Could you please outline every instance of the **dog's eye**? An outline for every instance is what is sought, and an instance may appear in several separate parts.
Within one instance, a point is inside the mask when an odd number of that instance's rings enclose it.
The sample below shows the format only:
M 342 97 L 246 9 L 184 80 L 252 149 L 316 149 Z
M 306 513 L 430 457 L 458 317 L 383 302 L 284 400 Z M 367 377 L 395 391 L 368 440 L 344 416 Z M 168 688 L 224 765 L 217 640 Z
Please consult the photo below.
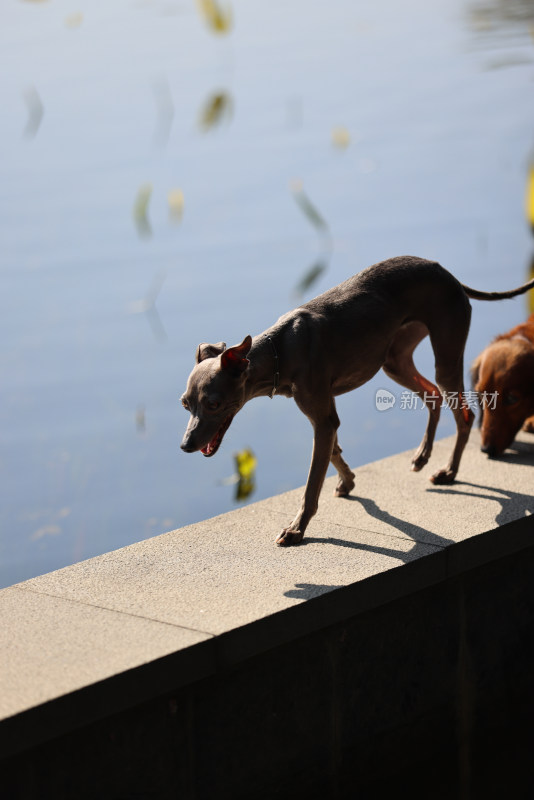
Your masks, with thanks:
M 189 405 L 186 399 L 182 397 L 181 399 L 181 403 L 184 408 L 184 409 L 189 410 Z
M 518 401 L 519 403 L 519 396 L 513 393 L 509 392 L 504 395 L 503 400 L 504 405 L 508 406 L 515 405 Z
M 208 400 L 207 405 L 209 409 L 214 411 L 218 409 L 220 407 L 220 403 L 216 401 L 209 401 Z

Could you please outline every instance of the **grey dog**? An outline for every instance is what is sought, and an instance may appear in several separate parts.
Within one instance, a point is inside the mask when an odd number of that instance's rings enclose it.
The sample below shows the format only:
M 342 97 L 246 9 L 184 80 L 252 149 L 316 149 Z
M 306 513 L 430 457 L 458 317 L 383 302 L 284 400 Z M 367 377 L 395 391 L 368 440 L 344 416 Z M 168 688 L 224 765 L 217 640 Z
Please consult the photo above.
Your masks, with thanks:
M 273 326 L 257 336 L 246 336 L 240 344 L 227 348 L 225 343 L 198 345 L 195 364 L 181 402 L 191 415 L 181 446 L 186 453 L 200 451 L 206 456 L 214 455 L 236 413 L 252 398 L 277 394 L 293 398 L 314 428 L 313 456 L 301 505 L 292 523 L 277 536 L 276 543 L 285 546 L 300 542 L 310 521 L 317 510 L 319 496 L 330 460 L 339 474 L 335 496 L 345 496 L 354 488 L 354 474 L 342 457 L 337 435 L 339 424 L 334 398 L 367 383 L 381 367 L 388 376 L 424 400 L 430 416 L 423 439 L 412 461 L 412 470 L 422 470 L 430 456 L 440 413 L 442 393 L 462 399 L 464 348 L 470 325 L 471 307 L 468 299 L 499 300 L 513 297 L 534 287 L 534 279 L 514 290 L 499 292 L 478 291 L 463 285 L 438 263 L 406 255 L 377 263 L 281 317 Z M 456 422 L 457 436 L 449 463 L 430 478 L 435 485 L 454 482 L 475 415 L 463 401 L 451 406 Z M 414 366 L 413 351 L 427 334 L 435 355 L 436 385 L 423 377 Z

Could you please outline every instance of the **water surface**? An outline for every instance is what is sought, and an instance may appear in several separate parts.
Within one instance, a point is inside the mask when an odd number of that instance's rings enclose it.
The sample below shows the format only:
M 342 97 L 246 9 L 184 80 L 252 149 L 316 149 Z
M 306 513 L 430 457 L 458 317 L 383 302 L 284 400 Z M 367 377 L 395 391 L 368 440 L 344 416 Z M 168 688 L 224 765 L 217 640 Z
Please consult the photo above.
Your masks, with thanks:
M 3 3 L 0 36 L 0 201 L 1 393 L 0 586 L 235 508 L 234 453 L 248 447 L 257 457 L 255 490 L 244 503 L 304 484 L 311 450 L 311 428 L 292 402 L 282 398 L 254 400 L 235 420 L 218 455 L 212 460 L 180 452 L 179 443 L 187 417 L 178 402 L 199 341 L 237 342 L 266 328 L 287 310 L 384 257 L 408 253 L 436 259 L 469 285 L 494 290 L 521 284 L 528 275 L 534 244 L 524 213 L 525 184 L 534 141 L 534 16 L 532 3 L 397 0 L 324 2 L 233 0 L 230 30 L 216 34 L 193 2 L 182 0 L 98 0 Z M 425 413 L 396 408 L 379 414 L 373 401 L 378 388 L 402 392 L 381 374 L 367 386 L 339 400 L 340 441 L 352 466 L 418 445 L 425 423 Z M 475 303 L 466 363 L 496 334 L 525 319 L 528 304 L 523 298 L 496 306 Z M 424 347 L 419 362 L 431 378 L 432 358 Z M 445 413 L 438 433 L 452 433 L 452 415 Z M 306 210 L 305 197 L 325 224 Z

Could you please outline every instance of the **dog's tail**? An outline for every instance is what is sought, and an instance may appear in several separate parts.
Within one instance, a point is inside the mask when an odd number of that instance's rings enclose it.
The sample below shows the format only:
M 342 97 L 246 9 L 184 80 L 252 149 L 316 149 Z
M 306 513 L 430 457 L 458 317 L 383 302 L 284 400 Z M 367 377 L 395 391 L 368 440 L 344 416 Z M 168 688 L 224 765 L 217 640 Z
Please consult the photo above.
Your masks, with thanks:
M 528 282 L 517 288 L 511 290 L 499 292 L 487 292 L 474 289 L 462 284 L 462 287 L 469 298 L 478 300 L 493 301 L 512 298 L 534 288 L 534 278 Z

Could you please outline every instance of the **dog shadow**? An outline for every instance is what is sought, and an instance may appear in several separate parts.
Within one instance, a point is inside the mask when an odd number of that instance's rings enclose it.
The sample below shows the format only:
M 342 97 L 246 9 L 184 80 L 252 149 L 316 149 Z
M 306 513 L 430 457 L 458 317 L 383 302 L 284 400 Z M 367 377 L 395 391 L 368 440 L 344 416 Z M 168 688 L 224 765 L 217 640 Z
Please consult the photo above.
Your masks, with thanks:
M 408 550 L 402 550 L 391 547 L 356 542 L 336 537 L 309 536 L 304 539 L 299 546 L 316 543 L 348 548 L 385 556 L 407 563 L 429 554 L 429 549 L 443 549 L 455 543 L 455 540 L 444 537 L 418 525 L 395 516 L 381 508 L 372 499 L 349 495 L 341 499 L 346 501 L 359 502 L 369 516 L 386 524 L 399 532 L 399 538 L 413 540 L 413 547 Z M 466 481 L 461 481 L 450 487 L 428 487 L 427 492 L 480 498 L 500 503 L 501 507 L 495 518 L 496 525 L 504 524 L 521 515 L 534 514 L 534 496 L 510 490 L 491 487 Z M 336 585 L 325 585 L 301 583 L 295 585 L 295 589 L 284 592 L 284 596 L 296 599 L 307 600 L 340 587 Z M 510 458 L 518 457 L 518 463 L 525 463 L 524 452 L 522 447 L 520 452 L 515 456 L 510 454 Z M 476 492 L 464 490 L 462 486 L 477 490 Z M 384 537 L 395 538 L 389 531 Z M 528 450 L 530 456 L 534 455 L 534 450 Z
M 414 546 L 408 550 L 357 542 L 335 537 L 308 536 L 297 546 L 301 547 L 311 544 L 323 544 L 344 547 L 396 559 L 406 563 L 428 554 L 430 547 L 443 549 L 453 543 L 453 541 L 393 515 L 379 507 L 374 500 L 366 498 L 349 495 L 339 500 L 360 503 L 368 515 L 389 525 L 399 531 L 399 538 L 410 539 L 414 542 Z M 336 585 L 297 583 L 295 588 L 284 592 L 284 596 L 295 599 L 309 600 L 322 594 L 340 587 Z M 386 538 L 390 541 L 395 537 L 389 533 Z
M 463 481 L 456 486 L 444 488 L 428 488 L 428 492 L 475 497 L 501 503 L 501 510 L 496 514 L 495 521 L 497 525 L 502 525 L 515 519 L 519 516 L 534 515 L 534 496 L 506 489 L 495 488 L 467 481 Z M 476 493 L 463 491 L 460 486 L 471 487 L 481 491 Z M 534 517 L 533 519 L 533 530 L 534 528 Z
M 284 596 L 294 599 L 303 600 L 309 600 L 320 595 L 338 588 L 343 588 L 343 585 L 335 585 L 303 583 L 295 583 L 295 588 L 284 592 Z
M 441 536 L 418 525 L 395 516 L 379 507 L 373 499 L 348 495 L 340 500 L 361 503 L 367 515 L 384 523 L 395 529 L 399 532 L 399 539 L 413 541 L 414 546 L 408 550 L 385 546 L 357 542 L 336 537 L 308 536 L 298 546 L 317 543 L 349 548 L 398 559 L 406 563 L 428 554 L 430 548 L 438 548 L 442 549 L 454 543 L 454 540 Z M 381 536 L 389 541 L 396 537 L 389 532 L 385 535 L 375 531 L 377 536 Z
M 357 542 L 336 537 L 326 536 L 311 536 L 307 537 L 297 546 L 301 547 L 310 544 L 322 544 L 348 548 L 392 558 L 407 563 L 428 554 L 431 549 L 442 549 L 454 543 L 454 541 L 438 535 L 422 527 L 397 517 L 382 509 L 372 499 L 349 495 L 339 499 L 343 501 L 359 502 L 369 516 L 387 524 L 399 531 L 399 537 L 404 541 L 410 538 L 413 542 L 413 547 L 408 550 L 385 546 Z M 295 588 L 284 592 L 284 596 L 295 599 L 309 600 L 322 594 L 340 587 L 336 585 L 327 585 L 301 583 L 295 584 Z M 394 534 L 389 533 L 382 538 L 389 541 L 395 538 Z M 377 532 L 376 536 L 384 536 Z
M 529 442 L 519 441 L 514 441 L 506 451 L 497 458 L 495 460 L 504 464 L 509 464 L 533 466 L 534 468 L 534 444 Z

